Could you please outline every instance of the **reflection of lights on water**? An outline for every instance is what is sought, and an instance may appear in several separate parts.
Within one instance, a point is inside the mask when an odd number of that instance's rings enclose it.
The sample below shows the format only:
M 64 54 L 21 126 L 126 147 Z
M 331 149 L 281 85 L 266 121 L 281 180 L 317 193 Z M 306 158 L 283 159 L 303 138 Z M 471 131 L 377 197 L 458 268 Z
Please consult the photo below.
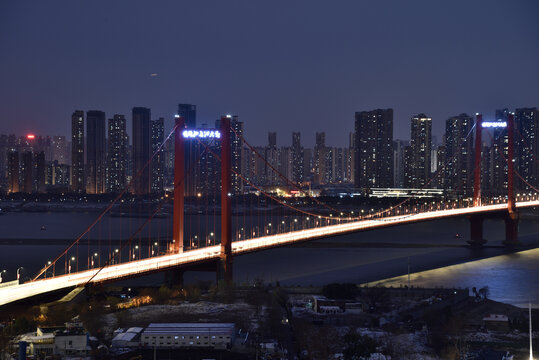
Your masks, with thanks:
M 536 284 L 535 279 L 539 273 L 539 266 L 535 265 L 539 262 L 539 249 L 533 249 L 510 254 L 504 255 L 447 266 L 442 268 L 423 271 L 410 274 L 412 287 L 434 288 L 438 287 L 447 288 L 466 288 L 470 290 L 474 287 L 480 288 L 488 285 L 493 300 L 499 301 L 522 307 L 527 307 L 529 303 L 521 301 L 531 296 L 536 302 L 531 305 L 538 308 L 539 288 Z M 407 284 L 407 275 L 403 275 L 361 285 L 372 286 L 388 286 L 399 287 Z M 404 260 L 399 259 L 402 264 L 403 273 L 406 265 Z

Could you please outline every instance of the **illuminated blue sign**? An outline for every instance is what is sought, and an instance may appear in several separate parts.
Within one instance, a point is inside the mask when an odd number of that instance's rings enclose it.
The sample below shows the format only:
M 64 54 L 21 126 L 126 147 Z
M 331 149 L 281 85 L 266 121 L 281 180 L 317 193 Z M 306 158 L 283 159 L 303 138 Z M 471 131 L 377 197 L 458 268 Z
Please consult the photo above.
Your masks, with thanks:
M 507 127 L 507 122 L 482 122 L 482 127 L 487 128 L 503 128 Z
M 184 138 L 214 138 L 219 139 L 221 136 L 220 131 L 216 130 L 183 130 L 182 134 Z

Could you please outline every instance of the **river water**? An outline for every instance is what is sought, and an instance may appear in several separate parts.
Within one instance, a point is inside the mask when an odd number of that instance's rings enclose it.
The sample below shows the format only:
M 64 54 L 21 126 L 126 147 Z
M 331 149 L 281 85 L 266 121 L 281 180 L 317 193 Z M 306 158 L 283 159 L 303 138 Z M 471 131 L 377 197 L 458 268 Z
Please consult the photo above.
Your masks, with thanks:
M 484 223 L 484 234 L 488 242 L 484 248 L 475 250 L 467 247 L 465 241 L 469 231 L 469 222 L 464 219 L 448 219 L 376 230 L 331 238 L 234 257 L 234 280 L 239 283 L 251 282 L 258 278 L 267 281 L 278 281 L 284 285 L 322 285 L 330 282 L 377 283 L 399 286 L 407 283 L 408 263 L 411 271 L 411 284 L 417 286 L 436 287 L 489 287 L 492 299 L 523 307 L 530 300 L 539 307 L 539 250 L 528 250 L 539 248 L 539 222 L 535 220 L 522 220 L 519 229 L 523 252 L 510 252 L 502 246 L 504 235 L 504 223 L 499 220 L 489 220 Z M 96 213 L 21 213 L 7 213 L 0 217 L 0 271 L 5 269 L 4 280 L 14 279 L 17 267 L 23 266 L 22 279 L 31 277 L 48 261 L 65 249 L 66 245 L 96 219 Z M 100 251 L 105 254 L 109 246 L 106 239 L 124 237 L 134 231 L 143 220 L 108 217 L 84 239 L 90 238 L 90 246 L 80 246 L 77 253 L 69 253 L 79 259 L 87 259 L 87 254 L 97 250 L 96 239 L 102 239 Z M 171 218 L 154 219 L 151 230 L 145 230 L 144 236 L 151 232 L 152 242 L 170 235 Z M 186 280 L 213 279 L 214 275 L 202 273 L 187 273 Z M 195 215 L 185 221 L 193 228 L 209 226 L 200 223 Z M 163 276 L 155 275 L 145 280 L 157 285 L 162 282 Z M 141 240 L 141 247 L 146 251 L 145 240 Z M 456 233 L 462 234 L 460 239 L 455 238 Z

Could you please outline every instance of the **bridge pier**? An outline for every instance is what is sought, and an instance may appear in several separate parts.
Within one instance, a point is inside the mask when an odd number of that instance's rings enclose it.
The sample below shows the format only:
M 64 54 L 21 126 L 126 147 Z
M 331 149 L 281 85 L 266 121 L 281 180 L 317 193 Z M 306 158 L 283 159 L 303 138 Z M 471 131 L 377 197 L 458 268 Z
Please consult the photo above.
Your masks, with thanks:
M 184 276 L 185 270 L 183 269 L 172 269 L 165 272 L 165 283 L 167 287 L 171 288 L 174 286 L 179 286 L 183 287 L 184 283 Z
M 473 247 L 480 247 L 487 242 L 483 237 L 483 222 L 484 218 L 480 215 L 471 215 L 470 218 L 470 240 L 467 242 Z
M 218 262 L 217 267 L 217 284 L 221 281 L 225 281 L 227 284 L 231 284 L 233 279 L 233 271 L 232 256 L 226 256 L 221 258 Z
M 518 234 L 518 226 L 519 216 L 517 212 L 508 212 L 504 220 L 505 222 L 506 238 L 503 244 L 508 247 L 513 247 L 519 245 Z

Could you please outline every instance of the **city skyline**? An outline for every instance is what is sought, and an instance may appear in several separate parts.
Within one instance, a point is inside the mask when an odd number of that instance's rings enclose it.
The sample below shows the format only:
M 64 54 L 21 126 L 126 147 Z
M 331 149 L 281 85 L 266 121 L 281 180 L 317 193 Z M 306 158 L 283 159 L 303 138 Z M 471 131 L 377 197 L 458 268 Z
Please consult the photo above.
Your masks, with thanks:
M 460 113 L 481 113 L 488 118 L 496 109 L 538 106 L 539 54 L 539 26 L 535 20 L 539 4 L 531 0 L 517 3 L 490 3 L 488 9 L 479 3 L 462 5 L 450 3 L 443 6 L 420 1 L 404 4 L 393 2 L 389 4 L 352 3 L 330 6 L 322 2 L 287 4 L 281 7 L 241 4 L 231 5 L 215 3 L 215 11 L 206 11 L 197 4 L 177 4 L 156 8 L 135 3 L 128 9 L 116 4 L 86 4 L 81 7 L 66 2 L 59 13 L 54 6 L 15 3 L 1 4 L 0 66 L 3 84 L 0 88 L 0 104 L 4 110 L 0 123 L 0 133 L 44 133 L 70 135 L 62 123 L 74 109 L 99 109 L 108 114 L 128 114 L 133 106 L 149 107 L 156 118 L 165 117 L 165 129 L 170 129 L 177 102 L 197 104 L 200 122 L 214 123 L 216 114 L 236 113 L 244 120 L 246 136 L 261 144 L 268 131 L 279 129 L 287 133 L 309 128 L 313 134 L 304 131 L 304 145 L 314 146 L 314 131 L 327 131 L 327 144 L 344 143 L 353 126 L 353 112 L 379 108 L 392 108 L 394 112 L 394 137 L 408 139 L 409 117 L 423 112 L 433 118 L 433 134 L 441 137 L 447 118 Z M 150 25 L 139 28 L 132 26 L 143 20 Z M 188 13 L 180 25 L 175 16 Z M 334 130 L 330 132 L 324 127 L 330 121 Z M 454 26 L 454 19 L 469 26 Z M 223 18 L 228 19 L 225 27 L 219 26 Z M 234 52 L 232 57 L 214 55 Z
M 291 133 L 292 146 L 276 146 L 277 133 L 269 132 L 266 146 L 243 144 L 238 135 L 243 137 L 243 123 L 237 115 L 225 115 L 231 119 L 232 163 L 233 170 L 261 186 L 289 186 L 280 177 L 287 178 L 301 186 L 313 185 L 327 190 L 333 186 L 355 186 L 355 191 L 368 192 L 372 189 L 397 188 L 420 189 L 440 189 L 458 196 L 470 196 L 472 192 L 472 158 L 476 152 L 471 141 L 478 135 L 473 130 L 479 115 L 460 114 L 446 120 L 446 131 L 440 144 L 431 134 L 432 118 L 423 113 L 410 117 L 411 142 L 393 138 L 393 109 L 376 109 L 355 113 L 355 132 L 349 134 L 349 143 L 339 148 L 326 144 L 326 132 L 315 132 L 316 143 L 313 148 L 303 147 L 300 132 Z M 65 191 L 99 194 L 121 191 L 131 179 L 137 178 L 129 191 L 136 195 L 161 193 L 173 185 L 174 149 L 173 143 L 169 141 L 157 152 L 164 140 L 164 118 L 152 120 L 150 108 L 133 107 L 131 118 L 134 128 L 131 145 L 125 129 L 127 121 L 123 115 L 117 114 L 109 119 L 108 139 L 105 134 L 106 116 L 102 111 L 87 111 L 86 135 L 84 131 L 84 111 L 76 110 L 72 115 L 72 142 L 67 142 L 63 136 L 44 137 L 32 135 L 20 136 L 0 134 L 0 188 L 10 192 L 39 193 Z M 524 190 L 537 184 L 537 147 L 536 140 L 539 136 L 539 114 L 536 107 L 512 109 L 496 109 L 496 122 L 485 121 L 482 126 L 491 129 L 481 143 L 483 156 L 482 183 L 484 193 L 501 194 L 508 189 L 506 157 L 508 153 L 506 124 L 510 115 L 515 117 L 514 137 L 527 137 L 517 142 L 514 161 L 523 177 L 517 183 L 517 189 Z M 203 147 L 196 143 L 186 143 L 186 155 L 185 171 L 190 173 L 186 181 L 186 196 L 198 196 L 219 193 L 219 165 L 214 156 L 202 151 Z M 186 118 L 189 128 L 212 127 L 196 122 L 196 104 L 178 104 L 178 111 Z M 235 195 L 248 193 L 250 186 L 234 176 L 232 182 L 232 191 Z M 220 154 L 220 144 L 211 142 L 207 143 L 215 153 Z M 142 172 L 142 166 L 148 163 L 152 153 L 156 153 L 149 167 Z M 70 170 L 68 155 L 70 146 L 72 157 Z M 214 128 L 220 128 L 220 120 L 216 120 Z M 67 179 L 71 173 L 71 184 Z
M 300 129 L 283 132 L 271 129 L 263 134 L 259 141 L 252 141 L 253 144 L 260 145 L 266 145 L 268 142 L 268 134 L 275 134 L 276 146 L 280 147 L 287 146 L 293 147 L 293 134 L 300 133 L 302 146 L 313 149 L 316 145 L 316 137 L 318 133 L 330 134 L 334 134 L 332 125 L 327 127 L 314 130 L 305 131 Z M 475 112 L 463 112 L 455 111 L 448 116 L 441 119 L 436 120 L 429 114 L 433 129 L 435 124 L 439 127 L 443 125 L 439 133 L 432 132 L 432 145 L 441 145 L 445 139 L 447 128 L 447 121 L 459 116 L 464 115 L 473 116 L 477 114 L 482 114 L 484 122 L 492 122 L 501 121 L 498 117 L 497 111 L 501 109 L 506 109 L 513 113 L 518 110 L 522 110 L 539 108 L 539 105 L 531 104 L 516 107 L 500 106 L 489 113 Z M 65 122 L 66 134 L 60 133 L 41 133 L 33 131 L 29 131 L 20 133 L 14 132 L 0 132 L 0 134 L 19 137 L 28 137 L 26 136 L 48 138 L 58 137 L 73 138 L 68 115 Z M 342 139 L 342 142 L 336 143 L 325 141 L 327 146 L 342 147 L 348 146 L 350 142 L 349 136 L 355 132 L 355 122 L 354 115 L 355 113 L 376 111 L 382 108 L 366 108 L 357 110 L 352 113 L 352 117 L 348 120 L 350 128 Z M 135 106 L 130 108 L 128 112 L 124 113 L 114 111 L 110 113 L 92 108 L 86 110 L 82 110 L 83 113 L 90 111 L 100 111 L 104 112 L 107 119 L 117 116 L 121 116 L 126 117 L 126 132 L 132 135 L 133 128 L 131 114 L 133 108 L 138 108 Z M 152 111 L 151 121 L 160 120 L 164 120 L 164 131 L 166 136 L 172 131 L 173 127 L 174 116 L 178 115 L 178 111 L 170 118 L 164 118 L 153 114 L 153 108 L 146 108 Z M 215 114 L 213 120 L 207 121 L 204 119 L 196 121 L 197 127 L 213 127 L 216 121 L 219 121 L 219 117 L 223 115 L 242 116 L 233 112 Z M 406 132 L 399 134 L 402 136 L 396 136 L 393 129 L 393 140 L 411 141 L 410 123 L 410 119 L 417 114 L 411 114 L 405 119 L 407 128 Z M 128 135 L 128 144 L 132 146 L 132 137 Z M 247 137 L 250 136 L 244 125 L 243 129 Z M 69 113 L 80 111 L 71 109 Z M 388 109 L 395 111 L 391 106 Z

